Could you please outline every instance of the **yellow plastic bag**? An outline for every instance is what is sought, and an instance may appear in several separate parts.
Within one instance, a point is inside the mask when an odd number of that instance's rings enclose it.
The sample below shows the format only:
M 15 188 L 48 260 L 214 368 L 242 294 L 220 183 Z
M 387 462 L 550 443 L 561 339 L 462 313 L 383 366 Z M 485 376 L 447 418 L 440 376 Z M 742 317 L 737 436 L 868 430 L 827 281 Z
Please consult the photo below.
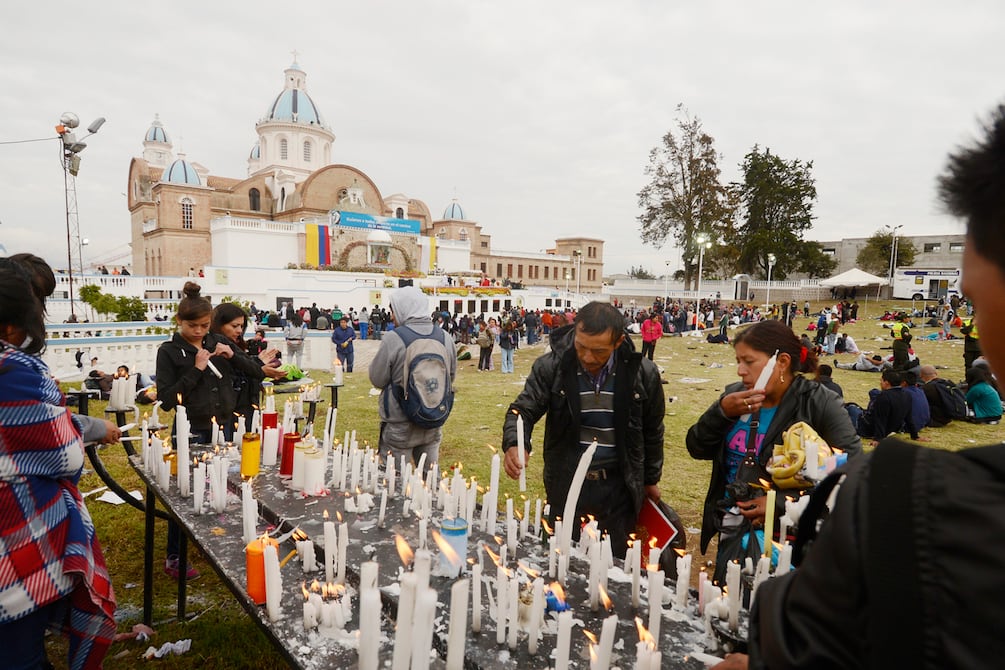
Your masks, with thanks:
M 798 422 L 783 432 L 782 443 L 773 446 L 773 455 L 766 468 L 771 475 L 776 489 L 801 489 L 810 488 L 815 485 L 815 481 L 806 475 L 806 470 L 810 469 L 811 473 L 822 472 L 827 458 L 833 454 L 832 450 L 810 425 L 804 422 Z M 807 454 L 816 455 L 816 463 L 810 462 L 810 468 L 807 467 Z

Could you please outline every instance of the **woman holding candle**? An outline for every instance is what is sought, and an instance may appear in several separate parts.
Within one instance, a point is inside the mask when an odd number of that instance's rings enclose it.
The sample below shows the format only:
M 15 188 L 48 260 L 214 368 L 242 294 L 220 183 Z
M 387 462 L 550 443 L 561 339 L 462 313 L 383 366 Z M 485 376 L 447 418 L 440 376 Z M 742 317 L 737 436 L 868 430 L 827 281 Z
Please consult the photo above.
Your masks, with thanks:
M 248 316 L 240 306 L 232 303 L 221 303 L 212 310 L 211 333 L 224 336 L 235 348 L 235 357 L 232 362 L 234 387 L 236 393 L 235 412 L 245 418 L 245 431 L 251 432 L 251 423 L 255 408 L 259 406 L 261 383 L 264 378 L 279 379 L 286 375 L 276 365 L 278 349 L 272 348 L 263 349 L 256 355 L 248 354 L 248 348 L 243 336 L 247 326 Z
M 772 446 L 781 440 L 781 433 L 800 420 L 812 426 L 828 445 L 841 449 L 851 458 L 861 452 L 861 443 L 839 397 L 799 373 L 813 373 L 817 365 L 816 354 L 805 348 L 790 327 L 777 320 L 766 320 L 750 326 L 736 335 L 734 346 L 740 382 L 728 385 L 720 397 L 687 433 L 686 444 L 692 458 L 712 461 L 711 481 L 705 502 L 700 549 L 705 552 L 713 535 L 720 532 L 719 545 L 754 526 L 765 525 L 767 496 L 760 496 L 739 502 L 726 487 L 738 481 L 757 484 L 759 479 L 770 480 L 765 468 L 772 454 Z M 730 556 L 718 555 L 714 581 L 722 582 Z M 784 504 L 785 496 L 776 496 L 776 506 Z M 770 510 L 776 517 L 782 510 Z
M 179 404 L 185 405 L 190 426 L 190 440 L 209 444 L 212 438 L 212 425 L 214 420 L 222 429 L 227 440 L 233 440 L 233 414 L 237 399 L 234 384 L 234 368 L 240 369 L 246 374 L 260 374 L 260 367 L 249 356 L 237 357 L 238 349 L 230 340 L 210 332 L 211 318 L 213 309 L 209 301 L 201 295 L 200 285 L 187 281 L 183 290 L 185 296 L 179 303 L 176 319 L 178 330 L 170 340 L 159 346 L 156 363 L 158 392 L 164 410 L 172 410 Z M 172 522 L 168 522 L 167 560 L 164 570 L 172 577 L 178 577 L 178 543 L 180 529 Z M 185 574 L 191 579 L 199 574 L 191 567 Z M 176 434 L 177 424 L 172 427 L 172 435 Z
M 0 473 L 0 567 L 0 642 L 4 655 L 4 668 L 46 668 L 44 639 L 47 628 L 58 629 L 69 637 L 68 666 L 72 668 L 99 667 L 115 633 L 115 602 L 109 576 L 90 516 L 77 486 L 85 460 L 80 426 L 65 407 L 65 398 L 38 355 L 45 346 L 42 302 L 32 293 L 32 274 L 12 259 L 0 259 Z

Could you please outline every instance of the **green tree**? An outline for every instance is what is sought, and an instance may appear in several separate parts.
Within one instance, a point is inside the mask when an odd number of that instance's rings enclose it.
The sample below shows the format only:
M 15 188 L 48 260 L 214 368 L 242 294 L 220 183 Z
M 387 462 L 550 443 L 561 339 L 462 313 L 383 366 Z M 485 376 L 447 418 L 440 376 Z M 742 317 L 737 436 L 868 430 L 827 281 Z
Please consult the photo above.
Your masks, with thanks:
M 810 278 L 823 278 L 830 277 L 837 266 L 837 261 L 831 256 L 823 252 L 822 246 L 819 242 L 804 241 L 799 248 L 799 271 L 804 272 Z
M 718 162 L 721 156 L 714 149 L 714 139 L 703 130 L 700 118 L 692 117 L 684 105 L 678 105 L 674 128 L 665 134 L 660 145 L 651 150 L 645 173 L 651 180 L 638 194 L 639 205 L 643 210 L 639 218 L 642 242 L 661 248 L 670 239 L 682 251 L 685 281 L 689 286 L 695 278 L 698 262 L 698 237 L 702 235 L 711 240 L 721 239 L 723 232 L 731 226 L 734 210 L 728 189 L 721 183 Z
M 121 322 L 132 321 L 146 321 L 146 307 L 142 300 L 136 297 L 119 297 L 116 301 L 116 320 Z
M 146 307 L 139 298 L 131 297 L 117 297 L 102 292 L 99 286 L 90 284 L 80 287 L 79 292 L 80 299 L 87 304 L 99 315 L 115 315 L 117 321 L 146 321 Z
M 628 273 L 630 277 L 638 279 L 656 279 L 657 277 L 653 274 L 641 266 L 635 267 L 634 266 L 629 269 Z
M 856 263 L 859 268 L 882 277 L 888 277 L 890 269 L 890 262 L 893 243 L 893 231 L 876 231 L 857 254 Z M 907 267 L 913 265 L 917 251 L 911 240 L 898 236 L 895 267 Z
M 793 160 L 788 161 L 772 153 L 767 147 L 762 152 L 756 144 L 745 157 L 741 167 L 743 181 L 732 185 L 733 192 L 742 206 L 742 221 L 737 230 L 740 248 L 738 267 L 741 272 L 764 278 L 767 274 L 769 254 L 774 253 L 777 259 L 772 271 L 772 278 L 782 280 L 790 273 L 801 269 L 804 243 L 802 236 L 811 226 L 814 218 L 813 208 L 816 197 L 815 181 L 812 175 L 812 161 Z

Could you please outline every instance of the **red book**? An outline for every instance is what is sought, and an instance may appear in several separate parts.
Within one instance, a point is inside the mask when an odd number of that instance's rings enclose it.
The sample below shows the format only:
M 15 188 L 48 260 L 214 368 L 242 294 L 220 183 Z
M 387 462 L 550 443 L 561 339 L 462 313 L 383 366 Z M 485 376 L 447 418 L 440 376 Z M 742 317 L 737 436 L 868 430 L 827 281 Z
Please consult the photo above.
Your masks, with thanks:
M 660 509 L 657 503 L 647 497 L 644 501 L 637 521 L 636 538 L 645 547 L 654 546 L 664 551 L 677 535 L 678 531 L 668 518 Z M 648 562 L 648 550 L 640 553 L 642 566 L 645 567 Z

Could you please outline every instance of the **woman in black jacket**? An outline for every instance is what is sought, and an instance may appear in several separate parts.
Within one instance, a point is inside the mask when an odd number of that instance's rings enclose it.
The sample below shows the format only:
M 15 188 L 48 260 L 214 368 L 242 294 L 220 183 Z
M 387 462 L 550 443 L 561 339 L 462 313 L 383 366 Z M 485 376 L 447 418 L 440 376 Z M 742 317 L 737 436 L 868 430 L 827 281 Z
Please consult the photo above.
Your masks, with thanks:
M 720 542 L 750 527 L 746 521 L 756 527 L 762 525 L 768 512 L 777 515 L 784 510 L 785 496 L 776 496 L 776 510 L 765 510 L 766 496 L 740 502 L 727 493 L 727 485 L 733 483 L 750 446 L 758 471 L 763 471 L 772 454 L 772 445 L 781 442 L 782 432 L 799 421 L 806 422 L 831 446 L 843 450 L 852 458 L 861 451 L 861 442 L 838 396 L 799 373 L 812 373 L 818 364 L 814 352 L 805 348 L 790 328 L 775 319 L 760 322 L 740 332 L 734 342 L 738 374 L 742 381 L 727 386 L 722 395 L 689 430 L 685 443 L 692 458 L 712 461 L 711 479 L 705 502 L 700 546 L 703 554 L 715 532 L 720 532 Z M 755 387 L 761 373 L 775 351 L 777 355 L 774 371 L 763 387 Z M 717 559 L 716 575 L 725 574 L 725 564 Z M 751 444 L 747 441 L 750 429 L 756 426 L 756 437 Z

